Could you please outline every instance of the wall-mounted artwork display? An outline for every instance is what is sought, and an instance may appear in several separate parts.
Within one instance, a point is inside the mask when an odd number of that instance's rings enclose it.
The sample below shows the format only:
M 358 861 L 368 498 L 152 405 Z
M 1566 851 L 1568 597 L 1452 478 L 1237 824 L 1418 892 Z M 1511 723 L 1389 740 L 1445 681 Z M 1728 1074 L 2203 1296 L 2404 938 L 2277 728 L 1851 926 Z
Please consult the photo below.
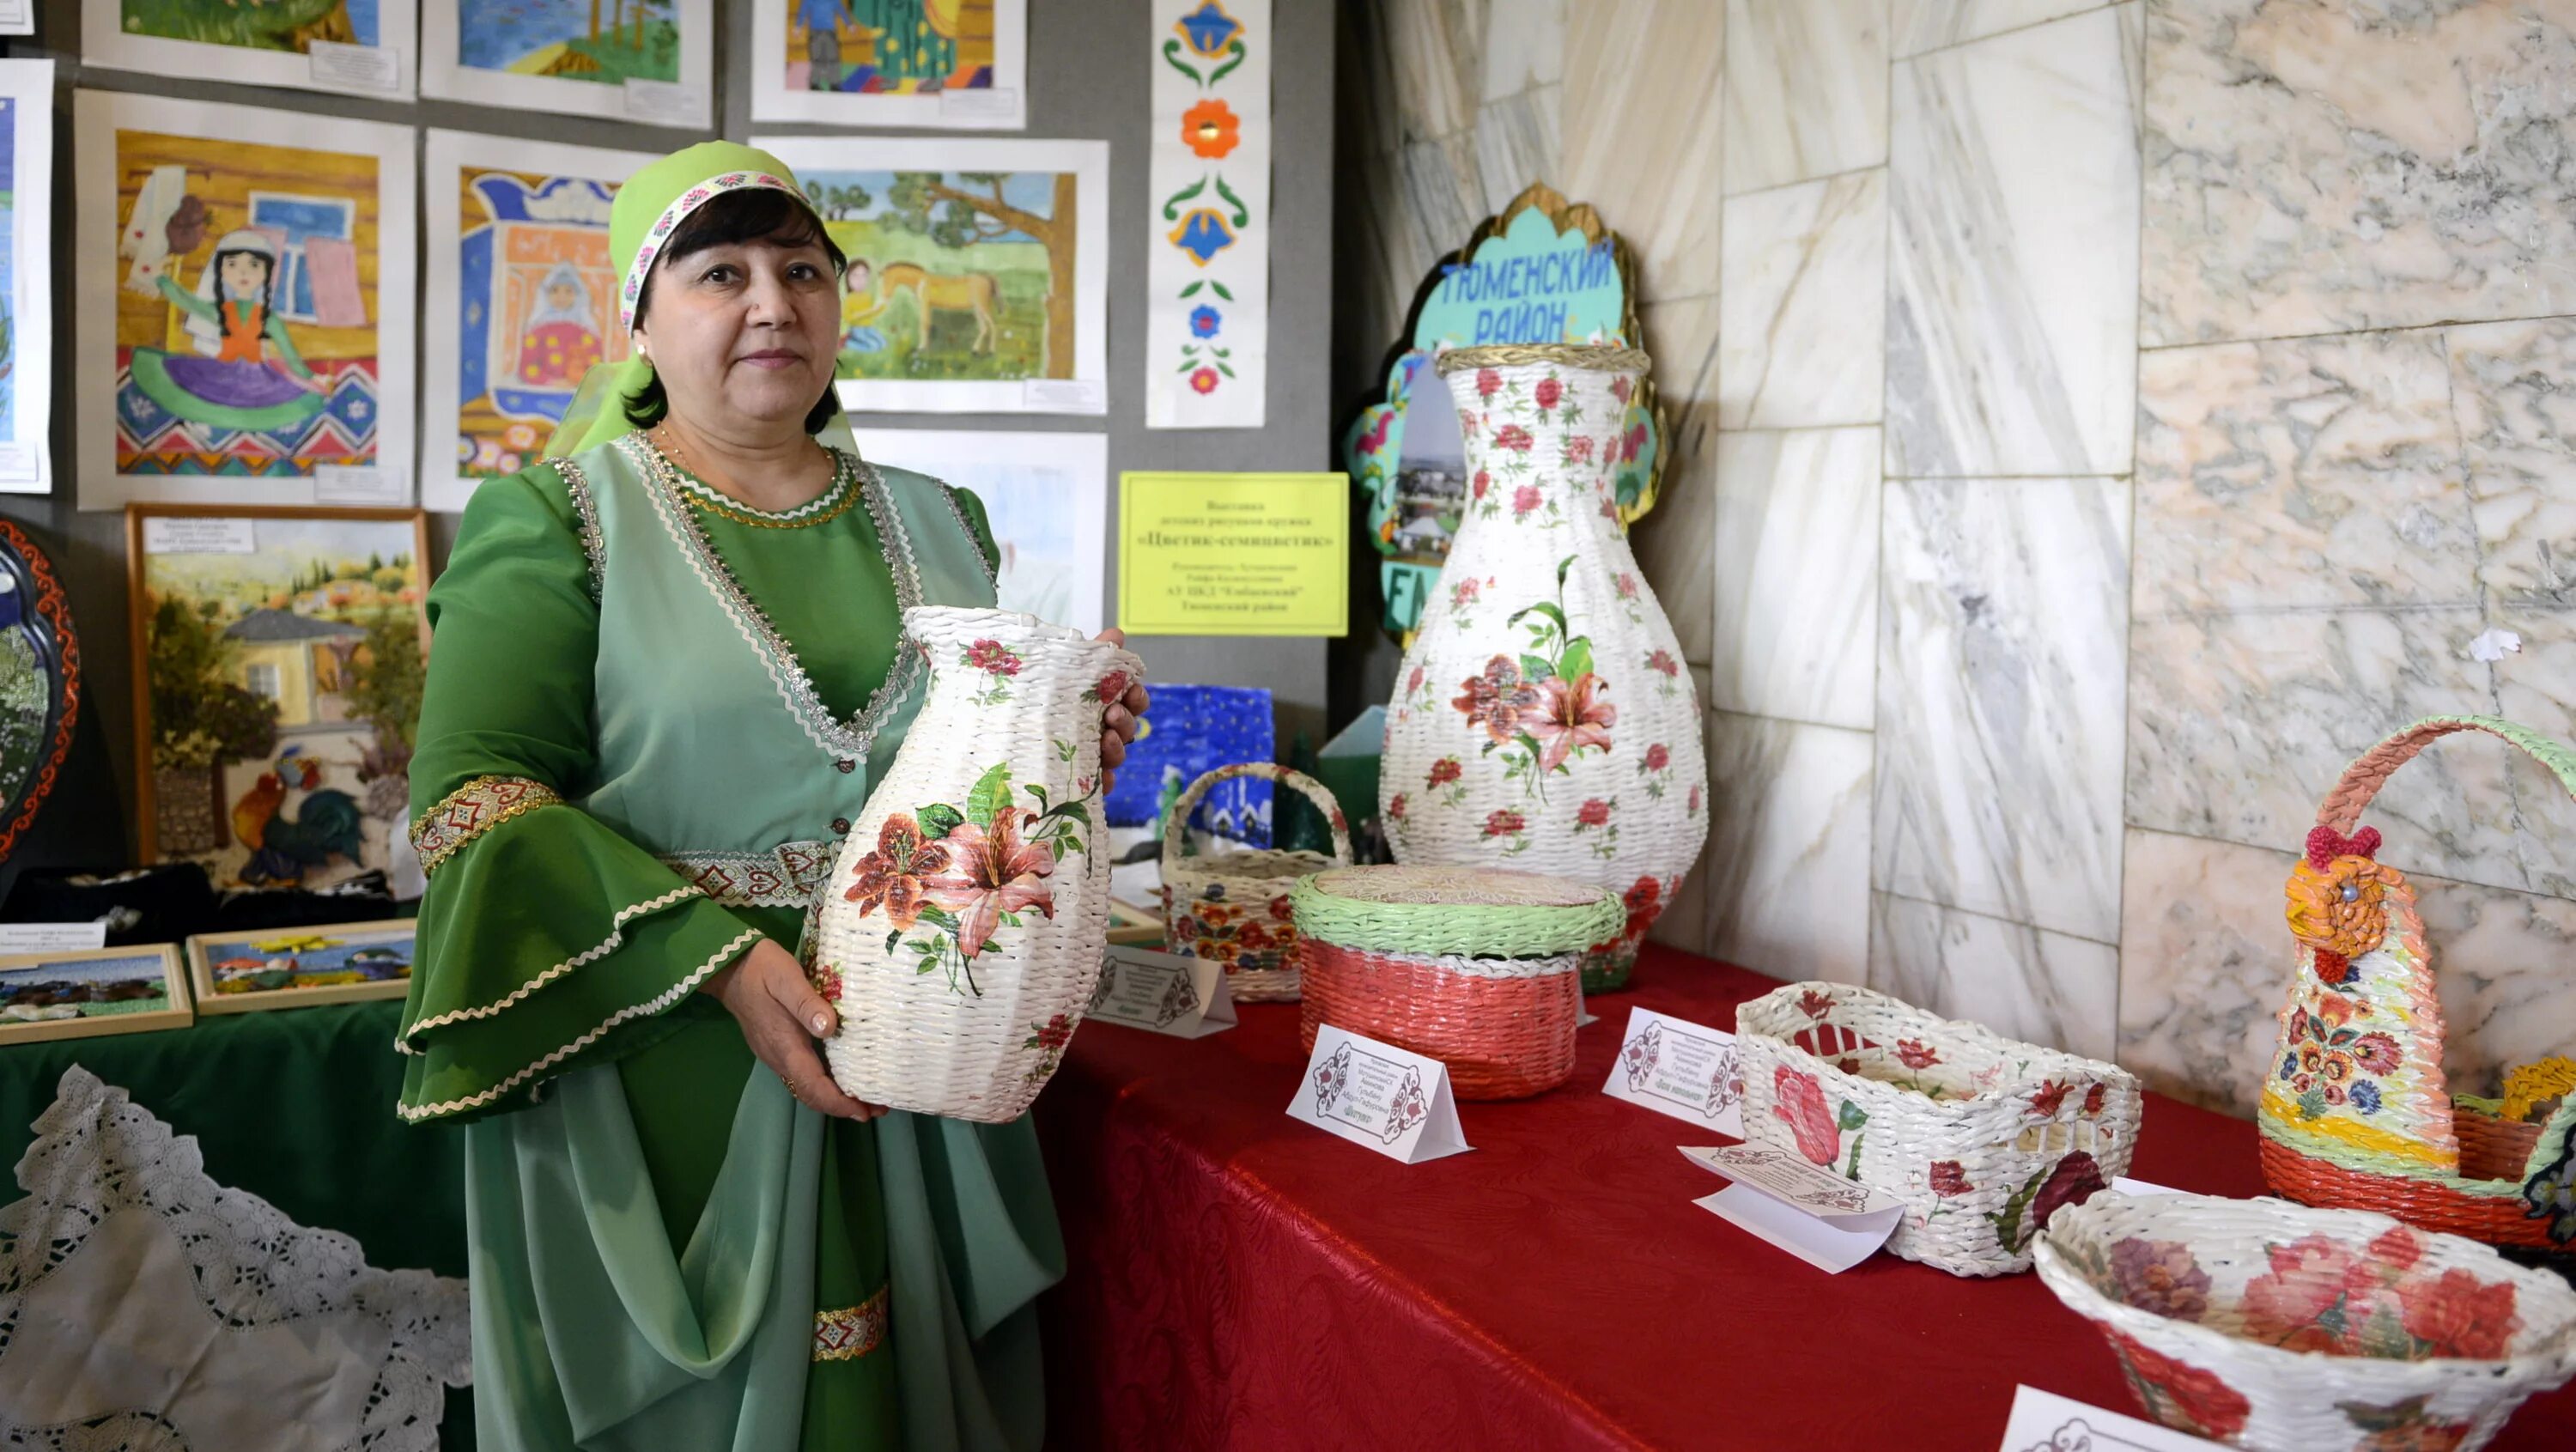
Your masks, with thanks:
M 621 281 L 609 253 L 608 226 L 615 187 L 653 156 L 432 129 L 426 139 L 427 195 L 422 504 L 431 510 L 460 511 L 480 481 L 515 472 L 537 458 L 592 363 L 623 359 L 628 347 L 614 300 Z
M 496 106 L 601 117 L 692 130 L 711 128 L 715 0 L 454 0 L 432 5 L 421 31 L 421 92 L 426 96 Z
M 415 744 L 426 653 L 427 517 L 415 511 L 135 506 L 127 522 L 142 861 L 196 860 L 219 886 L 325 887 L 366 870 L 389 868 L 408 819 L 408 764 Z
M 1272 132 L 1270 0 L 1154 0 L 1151 169 L 1145 387 L 1148 428 L 1260 428 L 1265 417 Z
M 132 500 L 273 504 L 410 502 L 414 446 L 414 133 L 411 128 L 199 102 L 87 91 L 76 94 L 79 322 L 74 371 L 82 509 L 113 508 Z
M 188 966 L 198 1012 L 208 1014 L 253 1011 L 382 998 L 401 998 L 407 993 L 414 952 L 415 921 L 409 919 L 203 935 L 188 940 Z
M 795 170 L 849 260 L 838 371 L 843 405 L 863 411 L 1100 414 L 1106 410 L 1106 268 L 1109 147 L 1107 142 L 968 139 L 790 137 L 754 140 Z
M 0 492 L 49 492 L 51 485 L 48 433 L 50 424 L 53 349 L 51 263 L 54 64 L 51 60 L 0 61 Z
M 213 79 L 276 87 L 408 98 L 414 93 L 413 55 L 418 26 L 417 0 L 82 0 L 81 62 L 170 78 Z
M 194 1021 L 178 946 L 164 944 L 0 956 L 0 1044 L 87 1037 L 185 1027 Z
M 4 863 L 53 791 L 70 748 L 80 706 L 80 652 L 65 593 L 45 552 L 16 524 L 0 520 L 0 861 Z
M 854 431 L 862 457 L 870 462 L 912 470 L 974 493 L 985 508 L 1001 557 L 997 581 L 999 609 L 1024 612 L 1095 635 L 1103 628 L 1107 503 L 1107 438 L 1098 433 L 865 429 Z
M 1026 0 L 753 0 L 751 111 L 754 121 L 800 121 L 878 128 L 1020 130 L 1026 123 Z
M 1368 521 L 1381 561 L 1384 629 L 1408 638 L 1432 590 L 1463 510 L 1477 494 L 1478 483 L 1466 472 L 1456 404 L 1430 362 L 1442 348 L 1515 343 L 1618 342 L 1642 347 L 1634 256 L 1626 242 L 1606 227 L 1590 205 L 1572 204 L 1538 184 L 1479 226 L 1465 247 L 1438 263 L 1417 292 L 1404 336 L 1390 352 L 1384 397 L 1361 412 L 1345 438 L 1346 463 L 1354 484 L 1368 494 Z M 1651 376 L 1626 402 L 1615 487 L 1621 514 L 1629 524 L 1652 508 L 1662 468 L 1663 425 Z

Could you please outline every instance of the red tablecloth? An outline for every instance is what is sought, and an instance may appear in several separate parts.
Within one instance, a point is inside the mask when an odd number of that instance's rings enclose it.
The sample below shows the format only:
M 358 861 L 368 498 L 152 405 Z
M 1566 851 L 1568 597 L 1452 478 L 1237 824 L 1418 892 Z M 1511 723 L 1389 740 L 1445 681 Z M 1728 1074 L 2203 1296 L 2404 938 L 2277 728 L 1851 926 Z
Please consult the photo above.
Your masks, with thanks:
M 1073 1270 L 1047 1303 L 1051 1446 L 1070 1448 L 1831 1448 L 1886 1445 L 1993 1452 L 2017 1381 L 2126 1412 L 2136 1407 L 2102 1338 L 2029 1275 L 1970 1281 L 1884 1255 L 1838 1277 L 1815 1271 L 1690 1203 L 1724 1184 L 1674 1151 L 1709 1135 L 1599 1093 L 1632 1004 L 1727 1028 L 1736 1005 L 1777 985 L 1743 971 L 1652 948 L 1629 991 L 1596 999 L 1572 1084 L 1532 1101 L 1460 1107 L 1471 1152 L 1410 1168 L 1285 1117 L 1301 1066 L 1294 1006 L 1244 1005 L 1239 1029 L 1188 1042 L 1105 1024 L 1083 1028 L 1037 1111 Z M 2133 1175 L 2177 1188 L 2235 1195 L 2261 1193 L 2253 1126 L 2150 1095 Z M 2493 1447 L 2534 1451 L 2576 1446 L 2576 1385 L 2527 1405 Z

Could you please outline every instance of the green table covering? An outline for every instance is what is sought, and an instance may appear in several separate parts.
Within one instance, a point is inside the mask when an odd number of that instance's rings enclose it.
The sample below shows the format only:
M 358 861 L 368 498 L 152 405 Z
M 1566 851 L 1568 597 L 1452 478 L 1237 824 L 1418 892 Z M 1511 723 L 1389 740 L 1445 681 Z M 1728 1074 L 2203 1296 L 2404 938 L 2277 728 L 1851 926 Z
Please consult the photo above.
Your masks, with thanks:
M 0 1047 L 0 1164 L 14 1169 L 32 1137 L 29 1126 L 53 1101 L 61 1074 L 75 1063 L 130 1093 L 134 1102 L 198 1141 L 206 1172 L 218 1183 L 258 1195 L 301 1224 L 349 1233 L 364 1247 L 369 1263 L 386 1269 L 421 1268 L 456 1277 L 467 1272 L 461 1126 L 407 1127 L 395 1114 L 402 1064 L 392 1047 L 401 1000 L 203 1016 L 186 1029 Z M 441 1446 L 455 1450 L 473 1447 L 470 1391 L 450 1390 Z M 14 1173 L 0 1201 L 18 1198 Z

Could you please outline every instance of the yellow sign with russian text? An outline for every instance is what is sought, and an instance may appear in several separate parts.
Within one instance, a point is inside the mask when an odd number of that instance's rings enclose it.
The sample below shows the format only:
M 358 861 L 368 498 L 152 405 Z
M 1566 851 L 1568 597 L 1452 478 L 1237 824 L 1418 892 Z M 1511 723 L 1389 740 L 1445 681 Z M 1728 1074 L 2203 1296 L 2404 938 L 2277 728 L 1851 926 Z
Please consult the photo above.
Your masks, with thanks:
M 1344 474 L 1125 472 L 1120 479 L 1119 625 L 1132 635 L 1339 636 L 1347 633 L 1349 484 Z

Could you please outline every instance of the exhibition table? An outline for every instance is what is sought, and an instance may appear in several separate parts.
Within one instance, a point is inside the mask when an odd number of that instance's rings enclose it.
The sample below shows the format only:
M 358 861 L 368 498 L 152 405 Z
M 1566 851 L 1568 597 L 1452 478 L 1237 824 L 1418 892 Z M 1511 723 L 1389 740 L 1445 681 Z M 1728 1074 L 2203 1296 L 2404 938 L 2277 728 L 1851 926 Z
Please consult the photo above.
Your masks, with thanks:
M 1725 1182 L 1676 1154 L 1675 1145 L 1718 1142 L 1707 1131 L 1600 1094 L 1632 1004 L 1730 1029 L 1735 1005 L 1778 985 L 1744 971 L 1652 947 L 1628 991 L 1593 999 L 1573 1082 L 1533 1101 L 1460 1106 L 1471 1152 L 1409 1167 L 1286 1117 L 1302 1065 L 1295 1005 L 1242 1005 L 1240 1027 L 1191 1042 L 1105 1024 L 1084 1027 L 1036 1111 L 1073 1270 L 1048 1302 L 1051 1448 L 1905 1448 L 1995 1452 L 2017 1381 L 2134 1415 L 2136 1406 L 2100 1333 L 2057 1302 L 2033 1275 L 1969 1280 L 1882 1255 L 1836 1277 L 1811 1268 L 1691 1203 Z M 2133 1176 L 2176 1188 L 2233 1195 L 2262 1194 L 2253 1125 L 2150 1094 Z M 2493 1448 L 2562 1450 L 2576 1441 L 2576 1385 L 2527 1404 Z

